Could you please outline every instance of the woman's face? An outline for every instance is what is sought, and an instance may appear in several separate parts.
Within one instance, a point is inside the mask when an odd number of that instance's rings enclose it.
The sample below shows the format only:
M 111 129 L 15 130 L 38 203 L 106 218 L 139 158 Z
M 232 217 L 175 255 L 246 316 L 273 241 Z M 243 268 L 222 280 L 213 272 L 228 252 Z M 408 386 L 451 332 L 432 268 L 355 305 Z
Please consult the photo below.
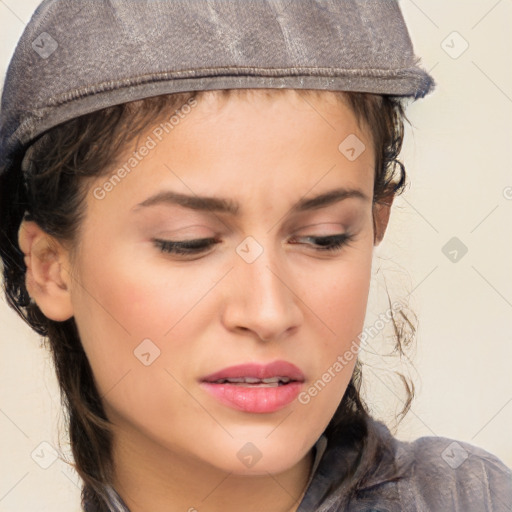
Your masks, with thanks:
M 108 416 L 115 424 L 118 445 L 148 458 L 192 460 L 237 474 L 261 474 L 285 471 L 304 457 L 329 423 L 349 383 L 356 359 L 339 361 L 346 351 L 355 346 L 362 330 L 370 282 L 373 244 L 372 209 L 374 157 L 368 132 L 361 131 L 352 112 L 329 96 L 312 97 L 289 91 L 272 99 L 256 93 L 249 98 L 233 97 L 227 101 L 212 93 L 205 95 L 171 131 L 158 139 L 154 125 L 139 140 L 139 145 L 155 146 L 114 186 L 104 186 L 110 175 L 97 179 L 90 187 L 70 291 L 73 313 Z M 158 241 L 182 242 L 210 238 L 214 243 L 197 243 L 198 250 L 187 255 L 165 252 L 170 246 Z M 355 192 L 317 203 L 313 199 L 343 188 Z M 350 236 L 337 250 L 321 250 L 334 241 L 319 237 Z M 285 385 L 244 378 L 286 377 L 292 380 Z M 134 154 L 133 146 L 112 170 L 113 175 Z M 219 382 L 220 377 L 239 377 L 239 383 Z M 222 370 L 238 365 L 255 365 L 227 373 Z M 289 363 L 264 368 L 277 361 Z

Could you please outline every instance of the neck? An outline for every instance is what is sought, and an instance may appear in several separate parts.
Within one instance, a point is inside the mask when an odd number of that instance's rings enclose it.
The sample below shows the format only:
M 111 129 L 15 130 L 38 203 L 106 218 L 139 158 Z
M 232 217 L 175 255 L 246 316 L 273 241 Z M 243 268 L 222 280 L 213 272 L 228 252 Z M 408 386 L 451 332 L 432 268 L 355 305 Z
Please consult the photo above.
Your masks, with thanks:
M 160 445 L 156 446 L 147 440 L 135 439 L 125 432 L 117 432 L 113 451 L 115 472 L 114 487 L 131 512 L 198 512 L 231 512 L 243 510 L 247 512 L 295 512 L 301 502 L 309 479 L 314 457 L 314 449 L 310 450 L 305 457 L 292 467 L 280 473 L 252 476 L 227 473 L 202 461 L 168 451 Z

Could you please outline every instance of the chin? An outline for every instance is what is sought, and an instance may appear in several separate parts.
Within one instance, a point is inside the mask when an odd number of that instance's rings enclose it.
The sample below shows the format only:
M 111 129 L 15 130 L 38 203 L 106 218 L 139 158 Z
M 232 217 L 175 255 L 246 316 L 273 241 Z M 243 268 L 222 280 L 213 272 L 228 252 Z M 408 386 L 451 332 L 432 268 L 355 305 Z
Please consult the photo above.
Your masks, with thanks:
M 301 461 L 302 457 L 282 457 L 280 453 L 273 456 L 262 456 L 262 458 L 253 463 L 252 467 L 245 466 L 245 463 L 243 463 L 238 460 L 232 462 L 224 461 L 221 468 L 223 470 L 239 476 L 268 476 L 268 474 L 278 474 L 283 473 L 291 469 Z
M 209 454 L 209 463 L 224 471 L 238 475 L 253 476 L 275 474 L 285 472 L 295 466 L 308 454 L 309 450 L 300 443 L 290 443 L 290 437 L 284 440 L 281 436 L 274 439 L 254 436 L 244 436 L 244 439 L 233 439 L 223 445 L 217 443 L 215 451 Z

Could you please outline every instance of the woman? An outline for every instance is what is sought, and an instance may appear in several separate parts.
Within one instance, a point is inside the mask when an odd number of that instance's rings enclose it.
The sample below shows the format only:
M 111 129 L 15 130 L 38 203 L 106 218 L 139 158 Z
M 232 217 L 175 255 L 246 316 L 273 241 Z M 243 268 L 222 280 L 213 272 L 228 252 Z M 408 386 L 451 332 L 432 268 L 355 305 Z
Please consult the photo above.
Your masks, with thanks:
M 77 470 L 84 482 L 83 510 L 256 510 L 275 511 L 380 510 L 508 510 L 512 499 L 511 472 L 497 457 L 467 443 L 432 437 L 405 444 L 394 438 L 383 424 L 373 419 L 359 396 L 360 368 L 357 361 L 369 289 L 373 248 L 384 237 L 394 197 L 404 188 L 405 172 L 397 160 L 403 138 L 403 97 L 422 98 L 433 86 L 432 78 L 418 66 L 396 2 L 299 2 L 281 6 L 272 2 L 112 2 L 85 4 L 44 1 L 30 22 L 15 52 L 4 87 L 1 133 L 2 255 L 7 300 L 36 331 L 47 336 L 69 416 L 69 431 Z M 383 315 L 394 321 L 401 303 L 392 303 Z

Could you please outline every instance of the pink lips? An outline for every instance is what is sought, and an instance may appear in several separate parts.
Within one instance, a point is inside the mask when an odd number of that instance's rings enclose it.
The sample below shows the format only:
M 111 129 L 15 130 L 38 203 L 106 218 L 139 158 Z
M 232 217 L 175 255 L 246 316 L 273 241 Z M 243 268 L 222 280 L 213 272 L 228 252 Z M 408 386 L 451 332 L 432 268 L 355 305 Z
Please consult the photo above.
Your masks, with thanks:
M 222 403 L 236 409 L 253 413 L 269 413 L 277 411 L 292 402 L 298 395 L 304 383 L 304 375 L 298 367 L 286 361 L 276 361 L 267 365 L 253 364 L 244 364 L 230 367 L 211 374 L 201 379 L 201 386 Z M 225 379 L 237 379 L 250 378 L 250 380 L 259 379 L 273 379 L 282 377 L 278 386 L 275 382 L 264 384 L 266 383 L 242 382 L 238 383 L 216 382 Z

